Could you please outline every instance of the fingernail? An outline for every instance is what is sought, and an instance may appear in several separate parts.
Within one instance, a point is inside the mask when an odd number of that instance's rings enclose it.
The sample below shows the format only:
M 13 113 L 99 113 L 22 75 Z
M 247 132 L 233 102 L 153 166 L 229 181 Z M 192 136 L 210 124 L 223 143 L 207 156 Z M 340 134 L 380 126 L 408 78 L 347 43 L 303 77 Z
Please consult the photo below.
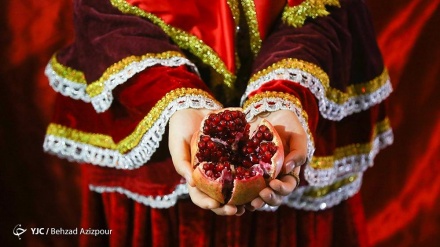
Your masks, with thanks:
M 269 199 L 272 199 L 274 197 L 272 192 L 271 194 L 270 192 L 269 197 Z
M 285 166 L 287 171 L 289 171 L 293 170 L 295 166 L 295 162 L 292 160 L 288 161 L 287 161 Z

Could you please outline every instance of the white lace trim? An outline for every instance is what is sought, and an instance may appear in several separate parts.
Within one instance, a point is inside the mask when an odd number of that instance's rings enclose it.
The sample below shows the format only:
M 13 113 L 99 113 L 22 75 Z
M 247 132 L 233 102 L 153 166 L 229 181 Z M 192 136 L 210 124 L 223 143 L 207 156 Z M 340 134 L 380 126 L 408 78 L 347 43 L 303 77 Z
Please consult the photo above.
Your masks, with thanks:
M 293 208 L 305 210 L 316 211 L 327 209 L 336 205 L 354 195 L 359 191 L 362 183 L 362 173 L 358 173 L 356 179 L 352 182 L 340 187 L 336 190 L 331 192 L 324 196 L 320 197 L 310 197 L 303 195 L 311 190 L 320 188 L 309 186 L 302 186 L 298 188 L 288 197 L 287 196 L 282 204 Z M 116 192 L 125 195 L 129 198 L 139 203 L 155 208 L 168 208 L 174 206 L 178 199 L 188 198 L 188 190 L 186 184 L 179 184 L 172 193 L 164 196 L 149 196 L 136 193 L 122 187 L 114 187 L 89 185 L 90 190 L 100 193 L 112 193 Z M 279 207 L 266 205 L 259 211 L 276 211 Z M 342 177 L 341 180 L 346 178 Z
M 302 114 L 302 109 L 301 109 L 293 103 L 287 100 L 281 98 L 275 97 L 268 97 L 256 102 L 251 103 L 250 105 L 246 107 L 245 112 L 247 120 L 250 121 L 257 115 L 264 112 L 272 112 L 280 110 L 287 110 L 291 111 L 296 114 L 304 130 L 307 135 L 307 160 L 309 163 L 312 159 L 313 154 L 315 150 L 313 139 L 310 133 L 309 127 L 307 121 Z
M 316 189 L 316 187 L 310 186 L 299 187 L 290 194 L 283 203 L 283 204 L 293 208 L 313 211 L 317 211 L 327 209 L 332 207 L 338 204 L 356 194 L 360 190 L 362 182 L 362 177 L 363 173 L 357 173 L 357 177 L 354 181 L 343 186 L 334 191 L 331 192 L 324 196 L 320 197 L 308 197 L 304 195 L 304 194 L 311 189 Z M 348 176 L 354 175 L 353 173 Z M 341 180 L 346 177 L 342 177 Z
M 321 188 L 314 186 L 301 186 L 292 192 L 292 194 L 284 200 L 283 205 L 298 209 L 316 211 L 327 209 L 336 205 L 349 198 L 359 192 L 362 182 L 363 172 L 356 172 L 352 173 L 347 173 L 343 176 L 338 176 L 336 181 L 344 180 L 351 176 L 356 176 L 356 179 L 351 182 L 346 184 L 335 190 L 330 192 L 324 196 L 320 197 L 306 196 L 305 194 L 311 190 L 315 190 Z M 161 207 L 166 208 L 175 205 L 177 199 L 184 198 L 188 193 L 186 185 L 180 184 L 175 191 L 169 195 L 165 196 L 151 196 L 139 195 L 121 187 L 113 187 L 99 186 L 99 187 L 91 185 L 90 189 L 99 193 L 110 192 L 117 192 L 123 194 L 139 203 L 153 207 Z M 365 167 L 361 164 L 356 163 L 362 160 L 362 158 L 353 156 L 354 163 L 346 164 L 356 167 Z M 276 206 L 269 206 L 267 205 L 260 209 L 262 211 L 275 211 L 279 208 Z M 344 163 L 343 159 L 336 161 L 336 163 Z
M 244 94 L 241 100 L 242 104 L 252 92 L 260 88 L 264 84 L 274 80 L 284 80 L 299 84 L 309 89 L 319 101 L 319 109 L 323 117 L 324 117 L 330 120 L 340 120 L 351 114 L 365 110 L 379 103 L 388 97 L 392 91 L 392 86 L 389 80 L 377 90 L 369 94 L 360 95 L 349 98 L 347 101 L 341 104 L 334 102 L 326 97 L 326 92 L 325 88 L 320 80 L 309 73 L 298 69 L 279 68 L 271 72 L 248 85 Z
M 112 90 L 125 82 L 136 74 L 150 67 L 157 65 L 172 67 L 184 65 L 190 66 L 198 75 L 197 67 L 189 60 L 183 57 L 177 56 L 165 59 L 155 58 L 147 58 L 143 60 L 130 63 L 123 69 L 116 73 L 111 75 L 107 80 L 103 82 L 104 87 L 102 92 L 98 95 L 91 97 L 86 92 L 87 85 L 85 84 L 72 81 L 56 73 L 50 62 L 46 67 L 45 73 L 49 80 L 49 83 L 55 91 L 71 98 L 87 102 L 91 102 L 94 108 L 98 112 L 104 112 L 109 108 L 113 100 Z
M 101 166 L 123 169 L 134 169 L 140 167 L 148 161 L 159 146 L 159 144 L 166 129 L 166 126 L 171 116 L 177 111 L 182 109 L 191 108 L 220 109 L 222 107 L 212 100 L 203 96 L 197 95 L 185 95 L 174 100 L 163 110 L 159 118 L 153 125 L 144 135 L 138 145 L 126 154 L 122 154 L 117 151 L 98 147 L 91 145 L 52 135 L 46 135 L 43 146 L 45 151 L 70 160 L 82 163 L 88 163 Z
M 128 190 L 122 187 L 113 187 L 101 186 L 89 185 L 89 189 L 98 193 L 112 193 L 116 192 L 125 195 L 129 198 L 137 202 L 153 208 L 168 208 L 174 206 L 179 198 L 183 198 L 187 197 L 188 191 L 186 184 L 179 184 L 174 191 L 170 194 L 162 196 L 146 196 L 138 194 Z
M 333 167 L 328 169 L 315 169 L 308 165 L 305 166 L 304 173 L 305 178 L 308 183 L 313 186 L 325 186 L 333 183 L 336 179 L 347 175 L 355 173 L 364 172 L 367 168 L 372 166 L 374 159 L 380 150 L 392 144 L 393 142 L 393 133 L 391 129 L 376 136 L 372 143 L 372 147 L 369 153 L 353 155 L 345 157 L 339 160 L 335 160 Z
M 51 64 L 52 63 L 48 63 L 45 69 L 45 73 L 48 78 L 50 86 L 54 89 L 53 90 L 65 96 L 70 97 L 76 100 L 81 100 L 88 103 L 90 102 L 90 98 L 86 91 L 87 84 L 72 81 L 56 73 Z

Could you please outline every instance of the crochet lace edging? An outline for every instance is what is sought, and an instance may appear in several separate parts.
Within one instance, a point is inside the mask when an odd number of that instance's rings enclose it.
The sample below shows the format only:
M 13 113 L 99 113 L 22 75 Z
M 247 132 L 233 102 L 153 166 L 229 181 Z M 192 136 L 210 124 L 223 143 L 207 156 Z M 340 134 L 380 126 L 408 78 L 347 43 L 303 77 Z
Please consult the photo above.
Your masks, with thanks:
M 330 99 L 326 96 L 326 91 L 328 90 L 318 78 L 307 72 L 299 69 L 280 68 L 270 72 L 248 85 L 242 99 L 243 103 L 251 93 L 270 81 L 279 80 L 285 80 L 293 83 L 297 83 L 309 89 L 318 100 L 319 110 L 323 117 L 330 120 L 338 121 L 349 115 L 366 110 L 375 105 L 378 104 L 387 98 L 392 93 L 392 86 L 388 77 L 386 82 L 373 92 L 349 97 L 345 102 L 338 103 Z
M 173 100 L 161 114 L 157 121 L 153 125 L 143 136 L 139 144 L 127 153 L 123 154 L 115 150 L 103 148 L 57 136 L 51 135 L 46 135 L 44 142 L 43 147 L 46 152 L 51 153 L 63 158 L 81 163 L 88 163 L 101 166 L 122 169 L 134 169 L 146 164 L 158 147 L 166 128 L 168 121 L 175 112 L 182 109 L 191 108 L 219 109 L 221 106 L 216 103 L 211 99 L 198 95 L 187 95 Z
M 66 96 L 89 103 L 91 102 L 96 112 L 104 112 L 109 108 L 113 101 L 113 96 L 112 92 L 115 87 L 124 83 L 138 73 L 150 67 L 157 65 L 172 67 L 175 67 L 183 65 L 189 65 L 197 74 L 198 72 L 196 66 L 189 60 L 183 57 L 174 56 L 169 58 L 146 58 L 139 61 L 133 61 L 125 66 L 124 68 L 112 74 L 104 81 L 99 83 L 103 85 L 103 89 L 99 91 L 97 95 L 90 96 L 87 91 L 88 85 L 84 83 L 75 82 L 57 73 L 49 62 L 45 69 L 45 73 L 49 80 L 49 83 L 53 90 L 65 96 Z

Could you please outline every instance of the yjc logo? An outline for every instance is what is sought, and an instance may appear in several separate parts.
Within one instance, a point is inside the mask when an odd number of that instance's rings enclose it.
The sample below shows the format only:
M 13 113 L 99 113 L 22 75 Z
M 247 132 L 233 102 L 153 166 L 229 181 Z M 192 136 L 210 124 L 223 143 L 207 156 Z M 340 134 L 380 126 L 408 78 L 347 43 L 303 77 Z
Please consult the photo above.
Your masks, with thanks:
M 21 224 L 19 224 L 15 226 L 13 230 L 13 234 L 17 236 L 19 240 L 21 240 L 20 235 L 21 235 L 25 232 L 26 232 L 27 229 L 25 229 L 21 228 Z

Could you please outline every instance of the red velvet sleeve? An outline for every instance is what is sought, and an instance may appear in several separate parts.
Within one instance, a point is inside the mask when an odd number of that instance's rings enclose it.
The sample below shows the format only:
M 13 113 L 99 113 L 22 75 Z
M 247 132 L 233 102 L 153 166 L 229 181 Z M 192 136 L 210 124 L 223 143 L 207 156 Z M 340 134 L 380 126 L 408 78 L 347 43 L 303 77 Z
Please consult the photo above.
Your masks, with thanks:
M 214 98 L 200 76 L 196 67 L 158 26 L 143 18 L 122 13 L 108 1 L 87 1 L 77 0 L 74 7 L 76 36 L 73 43 L 55 54 L 46 68 L 46 73 L 53 89 L 59 93 L 52 121 L 47 130 L 44 146 L 46 151 L 75 161 L 94 164 L 102 166 L 128 169 L 137 168 L 148 162 L 157 149 L 166 129 L 166 124 L 173 113 L 183 108 L 201 108 L 216 109 L 222 106 Z
M 343 0 L 339 1 L 303 1 L 294 6 L 287 5 L 281 19 L 263 41 L 261 48 L 254 62 L 251 76 L 241 102 L 252 117 L 260 112 L 287 109 L 296 113 L 309 138 L 308 149 L 309 162 L 304 166 L 301 172 L 304 184 L 290 196 L 287 204 L 294 207 L 315 210 L 323 209 L 334 205 L 356 193 L 360 187 L 363 172 L 372 164 L 377 151 L 392 143 L 392 134 L 386 115 L 385 99 L 393 91 L 377 45 L 368 10 L 362 0 Z

